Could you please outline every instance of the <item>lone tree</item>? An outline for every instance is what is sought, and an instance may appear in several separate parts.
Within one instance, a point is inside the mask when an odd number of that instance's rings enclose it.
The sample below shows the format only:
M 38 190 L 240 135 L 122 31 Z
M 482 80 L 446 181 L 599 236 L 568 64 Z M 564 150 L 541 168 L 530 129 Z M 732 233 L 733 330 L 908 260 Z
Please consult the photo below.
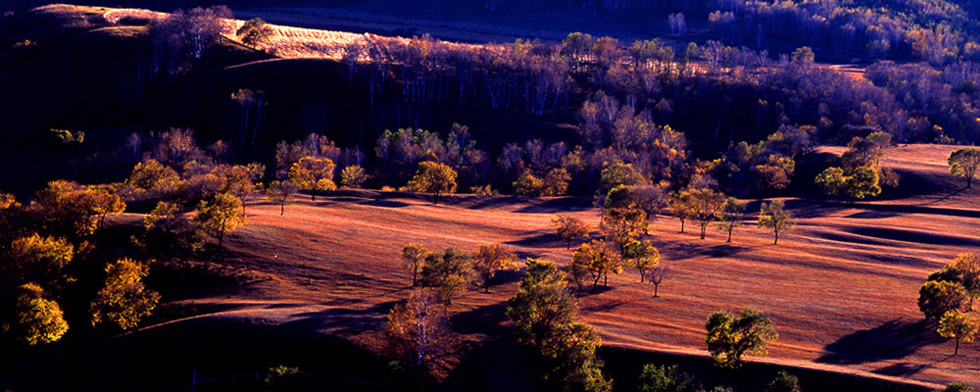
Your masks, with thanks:
M 431 365 L 440 358 L 448 349 L 451 341 L 449 333 L 448 320 L 437 294 L 431 290 L 422 289 L 412 292 L 406 302 L 397 305 L 389 312 L 386 336 L 387 350 L 393 356 L 411 366 Z
M 106 276 L 105 285 L 97 294 L 90 306 L 93 326 L 106 322 L 110 322 L 125 330 L 130 330 L 137 326 L 141 318 L 150 315 L 155 308 L 159 301 L 160 295 L 147 289 L 141 280 L 149 273 L 149 265 L 144 264 L 128 258 L 123 258 L 114 263 L 107 265 L 105 269 Z
M 64 318 L 64 313 L 56 301 L 45 298 L 43 289 L 35 283 L 27 283 L 19 287 L 21 293 L 16 302 L 16 323 L 12 327 L 18 339 L 30 345 L 46 344 L 59 340 L 70 328 Z
M 961 341 L 967 343 L 972 342 L 978 330 L 978 322 L 955 310 L 951 310 L 946 312 L 939 320 L 939 325 L 937 329 L 938 334 L 945 338 L 954 339 L 956 344 L 953 356 L 958 355 L 959 346 Z
M 654 297 L 658 297 L 659 287 L 665 279 L 669 274 L 669 268 L 665 265 L 661 263 L 661 264 L 657 266 L 650 270 L 649 277 L 649 281 L 654 284 L 655 288 Z
M 952 152 L 948 158 L 949 170 L 952 175 L 965 178 L 967 188 L 971 188 L 973 180 L 978 167 L 980 167 L 980 148 L 974 147 L 965 147 Z
M 236 31 L 236 35 L 241 41 L 245 45 L 255 48 L 269 41 L 274 33 L 274 31 L 271 27 L 267 25 L 265 21 L 260 18 L 253 18 L 245 22 L 242 27 Z
M 299 188 L 305 190 L 310 190 L 312 194 L 311 200 L 314 201 L 318 191 L 331 191 L 336 189 L 336 185 L 332 180 L 335 168 L 334 162 L 327 158 L 316 158 L 309 156 L 301 158 L 298 162 L 293 164 L 289 171 L 289 179 Z
M 425 261 L 430 252 L 423 246 L 419 244 L 412 243 L 405 246 L 402 250 L 402 257 L 403 265 L 408 269 L 412 271 L 412 287 L 416 286 L 418 283 L 418 274 L 425 265 Z
M 486 293 L 489 292 L 490 283 L 498 270 L 511 270 L 516 268 L 516 255 L 511 251 L 499 243 L 490 245 L 481 245 L 479 249 L 473 254 L 473 266 L 482 281 Z
M 622 270 L 622 260 L 618 251 L 616 251 L 604 241 L 598 240 L 594 240 L 590 242 L 582 244 L 574 253 L 571 267 L 575 276 L 584 276 L 586 273 L 590 275 L 592 280 L 592 292 L 596 291 L 599 281 L 604 279 L 604 287 L 608 287 L 608 274 L 611 272 L 618 275 Z
M 741 366 L 743 353 L 762 354 L 768 353 L 766 347 L 768 343 L 777 339 L 778 335 L 773 326 L 771 319 L 764 313 L 746 308 L 739 314 L 737 318 L 727 311 L 717 311 L 710 316 L 706 324 L 707 333 L 706 338 L 707 349 L 719 367 L 736 368 Z
M 290 199 L 297 191 L 297 187 L 292 182 L 275 180 L 270 183 L 266 193 L 267 198 L 280 206 L 280 216 L 284 215 L 284 206 L 288 203 Z
M 657 248 L 649 240 L 633 240 L 626 244 L 624 248 L 623 255 L 627 265 L 637 270 L 641 278 L 641 283 L 645 281 L 645 277 L 650 270 L 658 266 L 660 262 L 660 254 Z
M 717 216 L 719 222 L 717 226 L 721 231 L 727 231 L 728 236 L 726 242 L 732 242 L 732 235 L 736 228 L 742 224 L 743 216 L 743 212 L 745 208 L 744 204 L 738 202 L 735 198 L 729 197 L 722 206 Z
M 566 250 L 570 249 L 570 244 L 574 239 L 587 237 L 590 231 L 589 226 L 583 221 L 581 219 L 561 214 L 559 214 L 551 221 L 555 224 L 556 234 L 560 237 L 566 239 Z
M 418 169 L 413 177 L 408 184 L 408 189 L 414 192 L 423 193 L 428 193 L 433 195 L 433 202 L 437 203 L 441 195 L 455 193 L 457 186 L 456 182 L 457 172 L 447 165 L 430 161 L 424 161 L 419 163 Z
M 758 227 L 774 232 L 774 246 L 778 243 L 779 233 L 791 230 L 795 225 L 795 221 L 790 213 L 784 209 L 784 202 L 781 200 L 776 200 L 769 203 L 764 203 L 761 208 L 758 223 Z
M 963 305 L 965 309 L 972 309 L 975 300 L 980 298 L 980 255 L 973 253 L 962 253 L 957 256 L 940 270 L 935 271 L 929 275 L 927 281 L 944 281 L 961 285 L 967 295 L 968 303 Z
M 223 239 L 225 234 L 236 231 L 239 227 L 245 224 L 245 217 L 241 210 L 241 200 L 231 194 L 219 193 L 211 201 L 201 201 L 197 207 L 197 213 L 192 220 L 195 226 L 199 231 L 206 232 L 210 232 L 218 238 L 218 250 L 223 250 Z

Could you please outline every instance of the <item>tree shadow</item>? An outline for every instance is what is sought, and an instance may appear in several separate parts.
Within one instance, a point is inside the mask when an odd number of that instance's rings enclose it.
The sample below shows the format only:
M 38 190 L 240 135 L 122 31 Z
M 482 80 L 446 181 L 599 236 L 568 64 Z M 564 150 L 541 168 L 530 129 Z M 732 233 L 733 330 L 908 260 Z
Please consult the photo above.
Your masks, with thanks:
M 922 347 L 944 342 L 935 332 L 935 324 L 929 320 L 921 320 L 914 322 L 899 318 L 887 322 L 877 327 L 852 333 L 824 347 L 825 354 L 817 359 L 818 363 L 843 364 L 857 364 L 889 359 L 900 359 L 912 354 Z M 891 370 L 896 371 L 901 370 L 896 368 Z
M 529 236 L 519 239 L 505 242 L 505 244 L 530 248 L 554 248 L 559 247 L 564 248 L 566 244 L 566 240 L 550 232 L 548 232 Z
M 918 243 L 930 245 L 941 245 L 972 246 L 976 247 L 980 246 L 980 240 L 969 238 L 938 234 L 928 232 L 890 228 L 878 227 L 856 227 L 852 228 L 847 228 L 846 231 L 855 234 L 864 236 L 904 242 Z
M 575 197 L 570 196 L 566 197 L 543 199 L 538 199 L 538 202 L 521 208 L 515 211 L 519 213 L 549 213 L 572 212 L 589 210 L 593 208 L 592 199 L 583 197 Z
M 293 315 L 293 320 L 282 324 L 283 327 L 306 331 L 314 331 L 329 330 L 332 334 L 353 335 L 373 331 L 381 330 L 385 321 L 385 317 L 392 308 L 401 301 L 396 300 L 376 304 L 368 308 L 359 310 L 338 308 L 314 312 L 301 313 Z
M 502 336 L 509 328 L 505 324 L 508 319 L 505 312 L 506 308 L 506 303 L 497 303 L 489 305 L 482 306 L 472 310 L 456 313 L 450 316 L 450 322 L 454 331 L 464 334 L 472 334 L 477 333 L 495 336 Z
M 903 362 L 883 367 L 872 371 L 874 373 L 892 376 L 903 377 L 913 375 L 931 366 L 922 364 L 914 364 Z

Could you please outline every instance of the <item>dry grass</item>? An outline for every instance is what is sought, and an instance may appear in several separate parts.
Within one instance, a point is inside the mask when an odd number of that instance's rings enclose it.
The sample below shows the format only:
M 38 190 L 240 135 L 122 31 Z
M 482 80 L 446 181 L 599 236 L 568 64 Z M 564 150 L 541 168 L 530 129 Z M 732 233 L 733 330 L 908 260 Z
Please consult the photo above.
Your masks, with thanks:
M 703 355 L 703 322 L 714 310 L 752 307 L 772 314 L 780 336 L 765 361 L 864 375 L 893 376 L 931 383 L 980 380 L 980 350 L 968 344 L 958 357 L 950 358 L 954 344 L 935 338 L 931 327 L 922 323 L 916 305 L 917 291 L 926 275 L 960 252 L 980 251 L 978 191 L 972 190 L 950 197 L 942 192 L 909 200 L 848 204 L 788 201 L 800 226 L 773 247 L 770 235 L 746 223 L 729 245 L 717 231 L 700 241 L 694 233 L 678 234 L 679 222 L 666 216 L 653 223 L 650 239 L 656 242 L 671 270 L 658 298 L 651 298 L 652 286 L 640 283 L 634 271 L 610 277 L 610 290 L 580 298 L 585 318 L 597 327 L 607 345 Z M 366 346 L 377 348 L 375 339 L 389 307 L 407 295 L 410 274 L 399 265 L 400 247 L 416 241 L 435 249 L 453 246 L 471 251 L 483 243 L 504 242 L 524 256 L 545 257 L 566 265 L 571 254 L 560 240 L 551 236 L 551 218 L 559 211 L 582 217 L 594 225 L 599 221 L 596 210 L 571 207 L 562 199 L 521 201 L 516 199 L 460 196 L 443 206 L 409 196 L 367 192 L 349 192 L 314 203 L 304 199 L 286 207 L 286 216 L 279 216 L 278 207 L 264 203 L 249 204 L 248 225 L 228 240 L 233 255 L 224 263 L 250 273 L 254 280 L 229 297 L 200 298 L 193 303 L 233 305 L 232 310 L 210 315 L 282 323 L 317 314 L 316 329 L 346 337 Z M 516 274 L 487 294 L 472 289 L 450 309 L 459 316 L 456 328 L 467 332 L 466 339 L 479 340 L 498 331 L 505 318 L 500 314 L 478 323 L 468 316 L 499 308 L 516 291 Z M 920 146 L 899 147 L 884 163 L 943 177 L 941 163 L 953 146 Z M 758 203 L 750 204 L 750 213 L 758 208 Z

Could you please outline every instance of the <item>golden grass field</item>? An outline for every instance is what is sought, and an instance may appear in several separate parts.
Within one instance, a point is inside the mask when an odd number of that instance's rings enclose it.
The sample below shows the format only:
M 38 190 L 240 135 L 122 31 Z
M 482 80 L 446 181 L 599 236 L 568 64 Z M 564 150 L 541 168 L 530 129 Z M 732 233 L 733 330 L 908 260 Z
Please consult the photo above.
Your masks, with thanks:
M 751 360 L 934 385 L 957 381 L 977 383 L 980 378 L 978 345 L 966 344 L 957 357 L 951 357 L 954 344 L 938 338 L 916 308 L 917 291 L 927 274 L 960 252 L 980 251 L 980 211 L 977 190 L 960 191 L 961 184 L 945 172 L 945 158 L 954 146 L 914 145 L 893 148 L 884 164 L 906 172 L 907 176 L 933 179 L 947 188 L 899 200 L 849 204 L 791 199 L 786 202 L 798 219 L 798 227 L 773 246 L 771 236 L 752 225 L 759 202 L 751 200 L 745 224 L 728 245 L 720 232 L 710 231 L 707 239 L 699 240 L 693 224 L 682 235 L 677 219 L 662 216 L 651 225 L 650 235 L 672 272 L 662 286 L 660 298 L 652 298 L 652 284 L 641 284 L 634 270 L 610 277 L 610 290 L 580 297 L 584 318 L 598 328 L 605 345 L 703 356 L 703 322 L 712 311 L 753 307 L 773 315 L 780 337 L 770 348 L 770 355 Z M 598 224 L 598 212 L 573 199 L 519 199 L 508 197 L 455 196 L 438 205 L 416 196 L 365 191 L 345 191 L 311 202 L 306 197 L 287 206 L 285 216 L 279 216 L 279 207 L 257 200 L 248 204 L 248 224 L 226 240 L 231 254 L 223 263 L 248 282 L 229 294 L 182 301 L 184 305 L 220 305 L 223 310 L 194 317 L 232 318 L 275 325 L 315 317 L 311 328 L 346 338 L 376 351 L 388 308 L 408 294 L 411 276 L 400 264 L 400 248 L 414 241 L 435 249 L 452 246 L 471 251 L 483 243 L 503 242 L 523 256 L 544 257 L 564 265 L 571 259 L 563 241 L 553 236 L 551 221 L 556 212 L 568 213 Z M 478 341 L 501 331 L 503 302 L 515 292 L 519 274 L 511 273 L 488 294 L 474 288 L 453 304 L 454 325 L 467 341 Z M 116 219 L 135 220 L 140 216 L 128 215 Z

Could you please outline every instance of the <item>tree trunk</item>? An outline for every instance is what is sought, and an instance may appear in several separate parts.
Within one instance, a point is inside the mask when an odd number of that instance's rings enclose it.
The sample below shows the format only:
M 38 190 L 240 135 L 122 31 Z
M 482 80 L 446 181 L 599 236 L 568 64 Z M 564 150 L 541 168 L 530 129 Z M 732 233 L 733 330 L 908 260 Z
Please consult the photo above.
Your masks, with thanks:
M 775 232 L 774 233 L 774 243 L 772 244 L 776 245 L 778 242 L 778 231 L 777 231 Z
M 282 203 L 281 206 L 281 214 L 279 215 L 283 216 L 284 214 L 284 207 L 285 203 Z
M 954 357 L 960 354 L 960 339 L 958 338 L 956 338 L 956 347 L 957 348 L 953 349 L 953 355 Z
M 681 224 L 681 228 L 680 232 L 683 233 L 684 233 L 685 220 L 683 219 L 680 220 Z
M 659 284 L 655 284 L 655 291 L 654 296 L 655 298 L 659 296 L 658 295 Z
M 728 237 L 727 242 L 730 243 L 731 243 L 733 228 L 733 226 L 729 226 L 728 233 Z

